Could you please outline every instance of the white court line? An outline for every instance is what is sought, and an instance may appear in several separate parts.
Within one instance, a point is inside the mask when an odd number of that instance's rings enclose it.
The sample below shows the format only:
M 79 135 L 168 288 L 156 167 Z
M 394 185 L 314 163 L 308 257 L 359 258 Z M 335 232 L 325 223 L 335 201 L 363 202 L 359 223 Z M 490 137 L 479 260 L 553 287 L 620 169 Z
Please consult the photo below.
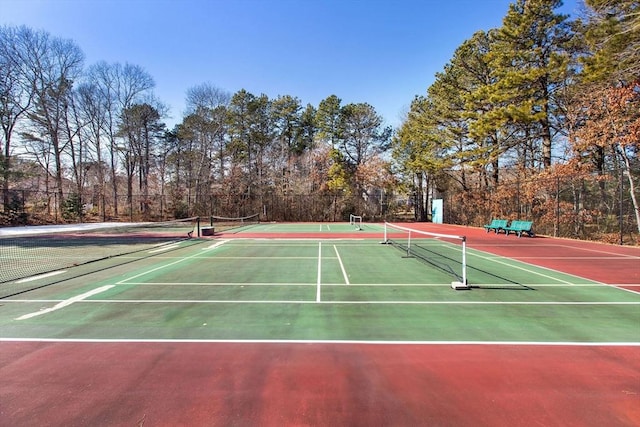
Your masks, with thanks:
M 321 302 L 321 283 L 322 253 L 322 242 L 318 242 L 318 264 L 317 283 L 316 302 Z
M 556 248 L 561 247 L 588 252 L 594 252 L 600 254 L 607 254 L 612 256 L 610 257 L 594 257 L 594 259 L 619 259 L 623 258 L 638 259 L 640 257 L 630 254 L 624 254 L 608 251 L 596 249 L 572 246 L 573 245 L 545 244 L 537 245 L 535 247 L 541 247 Z M 520 245 L 514 244 L 493 244 L 480 243 L 473 245 L 474 248 L 489 247 L 520 247 Z M 582 257 L 576 256 L 568 257 L 559 256 L 550 258 L 569 259 L 591 259 L 591 257 Z M 549 257 L 538 257 L 532 256 L 527 258 L 539 258 L 543 259 Z
M 629 286 L 629 285 L 622 284 L 620 285 L 607 285 L 613 287 L 614 287 L 620 290 L 634 294 L 639 295 L 640 295 L 640 290 L 638 291 L 626 288 L 623 286 Z M 636 285 L 630 285 L 633 286 L 638 286 Z
M 540 269 L 591 282 L 599 286 L 607 286 L 622 290 L 623 291 L 635 294 L 640 294 L 640 292 L 630 289 L 624 288 L 630 284 L 613 284 L 595 281 L 578 275 L 555 270 L 550 268 L 523 261 L 523 259 L 539 259 L 539 257 L 521 257 L 519 258 L 508 258 L 514 261 L 520 263 L 536 268 Z M 486 260 L 493 261 L 505 265 L 519 269 L 554 280 L 558 280 L 568 286 L 592 286 L 589 284 L 574 284 L 574 283 L 558 279 L 552 276 L 545 275 L 537 272 L 510 264 L 499 260 L 504 257 L 487 253 L 475 247 L 467 253 Z M 527 286 L 554 286 L 550 284 L 542 285 L 538 284 L 524 284 Z M 488 254 L 484 256 L 479 255 L 479 253 Z M 611 259 L 620 259 L 618 256 Z M 480 246 L 488 246 L 486 245 L 477 245 Z M 548 245 L 555 247 L 556 245 Z M 489 285 L 481 285 L 484 286 L 491 286 Z M 567 247 L 572 248 L 572 246 L 568 246 Z M 599 259 L 597 256 L 595 259 Z M 556 257 L 551 257 L 555 259 Z
M 120 343 L 124 344 L 133 343 L 183 343 L 192 344 L 201 343 L 206 344 L 210 343 L 231 344 L 321 344 L 344 345 L 413 345 L 417 346 L 430 345 L 453 345 L 458 346 L 462 345 L 485 346 L 549 346 L 560 347 L 564 346 L 573 347 L 640 347 L 640 342 L 572 342 L 550 341 L 427 341 L 423 340 L 417 341 L 411 341 L 401 340 L 397 341 L 383 340 L 313 340 L 309 339 L 303 340 L 251 339 L 96 339 L 74 338 L 14 338 L 0 337 L 0 342 L 41 342 L 64 343 Z
M 284 282 L 280 283 L 272 282 L 175 282 L 127 282 L 128 285 L 151 286 L 252 286 L 317 286 L 317 282 Z M 540 288 L 549 287 L 553 288 L 572 287 L 602 287 L 604 284 L 596 283 L 570 284 L 564 284 L 558 283 L 548 284 L 539 283 L 534 284 L 498 283 L 484 283 L 478 287 L 506 287 L 523 286 Z M 350 286 L 357 287 L 450 287 L 450 283 L 350 283 Z M 324 282 L 322 286 L 343 286 L 345 283 L 330 283 Z M 604 286 L 615 288 L 619 286 L 625 286 L 625 284 L 618 285 L 613 284 Z M 626 286 L 632 286 L 627 283 Z
M 337 248 L 336 245 L 333 245 L 338 261 L 342 271 L 345 282 L 346 285 L 350 285 L 350 282 L 339 253 Z
M 314 260 L 317 258 L 314 256 L 219 256 L 215 258 L 218 260 L 240 260 L 244 259 L 251 260 L 309 260 Z M 210 248 L 203 248 L 206 249 L 212 249 Z
M 134 279 L 135 279 L 148 274 L 168 267 L 185 261 L 199 256 L 199 252 L 187 257 L 177 259 L 176 261 L 166 264 L 160 266 L 147 271 L 143 272 L 121 281 L 117 282 L 117 285 L 125 284 L 129 284 L 128 281 Z M 222 245 L 229 240 L 223 240 L 206 248 L 203 248 L 203 250 L 211 250 L 216 248 Z
M 282 247 L 282 244 L 272 243 L 270 242 L 279 242 L 283 241 L 288 242 L 294 242 L 299 243 L 299 246 L 311 246 L 315 247 L 315 243 L 320 239 L 314 238 L 298 238 L 294 237 L 288 238 L 278 238 L 256 237 L 249 238 L 236 238 L 230 243 L 236 246 L 254 246 L 256 241 L 260 242 L 260 246 L 263 247 L 273 246 L 276 247 Z M 296 246 L 294 245 L 286 245 L 289 246 Z
M 14 320 L 24 320 L 55 311 L 70 305 L 76 302 L 80 302 L 87 298 L 97 294 L 105 291 L 114 287 L 116 285 L 106 285 L 99 288 L 94 289 L 90 291 L 63 301 L 57 304 L 53 307 L 24 315 L 17 318 Z
M 273 224 L 269 225 L 265 225 L 260 227 L 260 230 L 263 231 L 268 231 L 273 229 L 274 228 L 278 228 L 278 224 Z
M 127 282 L 127 285 L 144 286 L 161 286 L 166 287 L 197 286 L 201 286 L 205 287 L 208 286 L 215 287 L 219 286 L 242 287 L 258 286 L 275 287 L 281 286 L 285 287 L 290 286 L 317 286 L 317 282 L 308 282 L 304 283 L 300 282 L 284 282 L 280 283 L 276 282 L 181 282 L 177 283 L 165 282 Z M 334 284 L 324 284 L 324 286 L 330 286 Z M 341 283 L 336 285 L 344 286 Z
M 351 242 L 356 241 L 360 242 L 368 240 L 365 238 L 346 238 L 324 237 L 315 237 L 311 238 L 303 237 L 279 238 L 268 238 L 253 237 L 249 238 L 235 238 L 233 244 L 240 247 L 240 242 L 260 241 L 261 243 L 266 242 L 275 242 L 279 241 L 296 242 L 306 246 L 310 244 L 314 244 L 319 241 L 344 241 Z M 277 245 L 272 245 L 262 244 L 265 246 L 279 246 Z M 371 245 L 371 243 L 367 243 L 366 245 Z
M 575 249 L 584 251 L 600 253 L 609 254 L 614 256 L 618 258 L 627 258 L 636 259 L 640 258 L 640 257 L 628 254 L 622 254 L 614 252 L 588 248 L 578 247 L 573 246 L 569 245 L 557 245 L 555 246 L 560 246 L 572 249 Z
M 221 240 L 207 247 L 202 249 L 203 250 L 207 250 L 214 249 L 228 242 L 228 240 Z
M 98 300 L 79 300 L 74 302 L 96 304 L 207 304 L 263 304 L 267 305 L 278 304 L 315 304 L 319 303 L 327 305 L 439 305 L 475 305 L 479 306 L 494 305 L 519 305 L 542 306 L 640 306 L 640 301 L 636 302 L 631 301 L 611 302 L 581 302 L 571 301 L 559 302 L 537 301 L 427 301 L 367 301 L 355 300 L 351 301 L 347 300 L 326 301 L 300 300 L 175 300 L 167 299 L 155 300 L 102 299 Z M 7 300 L 2 303 L 14 302 L 28 303 L 43 302 L 54 302 L 58 300 Z
M 515 257 L 510 257 L 511 259 L 520 260 L 524 260 L 528 259 L 539 260 L 553 259 L 554 260 L 558 259 L 567 260 L 619 260 L 624 259 L 620 257 L 610 256 L 590 256 L 586 257 L 574 256 L 567 257 L 561 256 L 517 256 Z M 625 257 L 624 260 L 631 260 L 640 259 L 640 257 L 630 257 Z M 500 259 L 506 257 L 499 255 L 495 255 L 487 258 L 493 258 Z M 477 246 L 475 249 L 478 250 Z
M 26 278 L 17 281 L 14 283 L 19 284 L 24 283 L 50 277 L 60 274 L 62 274 L 66 272 L 66 270 L 59 270 L 57 271 L 51 272 L 39 275 Z
M 162 246 L 156 249 L 148 251 L 149 254 L 160 252 L 171 250 L 179 247 L 181 245 L 178 243 L 173 243 L 175 244 L 171 244 L 164 246 Z
M 528 268 L 526 268 L 508 263 L 491 257 L 478 254 L 476 249 L 475 251 L 468 252 L 468 255 L 472 255 L 477 257 L 513 268 L 517 269 L 539 276 L 543 277 L 563 283 L 568 284 L 573 284 L 571 282 L 556 278 L 556 277 L 541 273 Z M 560 274 L 574 277 L 579 278 L 583 280 L 587 280 L 604 285 L 604 283 L 591 280 L 567 273 L 561 272 L 548 268 L 536 265 L 515 259 L 516 262 L 544 270 Z M 531 286 L 536 286 L 532 284 Z

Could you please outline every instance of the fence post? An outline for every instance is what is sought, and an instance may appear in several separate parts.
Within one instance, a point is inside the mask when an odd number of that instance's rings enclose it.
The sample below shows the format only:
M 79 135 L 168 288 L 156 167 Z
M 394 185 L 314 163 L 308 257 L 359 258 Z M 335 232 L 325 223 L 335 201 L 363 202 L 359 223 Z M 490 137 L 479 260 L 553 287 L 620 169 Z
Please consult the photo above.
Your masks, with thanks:
M 558 237 L 559 232 L 560 220 L 559 221 L 560 213 L 560 200 L 559 202 L 560 196 L 559 198 L 560 192 L 560 178 L 556 176 L 556 211 L 554 229 L 554 237 Z
M 623 212 L 624 208 L 623 207 L 624 185 L 624 169 L 620 168 L 620 184 L 619 207 L 619 244 L 623 246 Z

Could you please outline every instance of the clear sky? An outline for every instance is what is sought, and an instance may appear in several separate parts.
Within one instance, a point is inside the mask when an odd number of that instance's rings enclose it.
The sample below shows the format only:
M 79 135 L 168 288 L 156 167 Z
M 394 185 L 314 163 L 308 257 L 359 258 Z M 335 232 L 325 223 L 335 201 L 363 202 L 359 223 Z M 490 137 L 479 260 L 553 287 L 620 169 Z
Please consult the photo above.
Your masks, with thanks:
M 36 30 L 45 30 L 55 36 L 74 40 L 86 56 L 86 66 L 101 61 L 138 64 L 155 79 L 155 95 L 171 108 L 171 118 L 165 120 L 170 127 L 181 121 L 185 107 L 185 94 L 187 89 L 206 82 L 231 93 L 244 89 L 256 95 L 265 94 L 271 99 L 283 94 L 298 97 L 302 103 L 317 106 L 321 100 L 333 94 L 341 98 L 343 104 L 365 102 L 370 103 L 389 125 L 398 126 L 415 95 L 424 94 L 434 77 L 451 58 L 456 48 L 477 31 L 499 27 L 512 0 L 0 0 L 0 25 L 25 25 Z M 561 13 L 576 14 L 580 0 L 565 0 Z

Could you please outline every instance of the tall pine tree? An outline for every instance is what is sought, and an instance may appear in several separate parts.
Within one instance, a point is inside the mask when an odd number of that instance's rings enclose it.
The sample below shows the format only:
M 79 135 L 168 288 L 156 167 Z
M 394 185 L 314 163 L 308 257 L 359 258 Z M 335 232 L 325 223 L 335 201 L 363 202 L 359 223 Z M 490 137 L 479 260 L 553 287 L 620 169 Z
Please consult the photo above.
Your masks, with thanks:
M 557 14 L 554 10 L 562 5 L 561 0 L 518 0 L 510 6 L 501 28 L 496 31 L 488 59 L 496 81 L 490 87 L 488 97 L 501 105 L 497 111 L 504 123 L 520 125 L 520 136 L 526 150 L 522 151 L 524 166 L 537 166 L 550 167 L 552 162 L 552 144 L 561 126 L 561 106 L 557 95 L 560 89 L 567 84 L 573 72 L 572 35 L 571 27 L 566 15 Z

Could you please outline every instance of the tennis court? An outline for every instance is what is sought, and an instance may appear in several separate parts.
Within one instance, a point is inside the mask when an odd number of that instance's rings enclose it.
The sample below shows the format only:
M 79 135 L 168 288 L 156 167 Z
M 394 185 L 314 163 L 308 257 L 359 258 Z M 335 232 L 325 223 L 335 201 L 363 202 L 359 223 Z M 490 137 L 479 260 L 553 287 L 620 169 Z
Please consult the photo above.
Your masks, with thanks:
M 13 290 L 0 303 L 0 374 L 4 381 L 0 395 L 0 424 L 7 425 L 497 425 L 640 425 L 640 249 L 540 237 L 533 238 L 498 235 L 474 228 L 429 224 L 412 224 L 409 240 L 404 228 L 387 228 L 382 224 L 317 223 L 309 224 L 259 223 L 216 232 L 212 237 L 184 238 L 164 242 L 162 233 L 154 234 L 153 245 L 118 256 L 101 256 L 71 268 L 5 280 L 4 286 Z M 72 246 L 81 252 L 105 250 L 109 243 L 86 242 L 79 235 Z M 451 289 L 463 276 L 467 290 Z M 464 246 L 445 236 L 465 236 Z M 21 264 L 39 263 L 38 258 L 22 259 Z M 142 241 L 141 231 L 129 234 Z M 431 231 L 435 236 L 420 235 L 421 230 Z

